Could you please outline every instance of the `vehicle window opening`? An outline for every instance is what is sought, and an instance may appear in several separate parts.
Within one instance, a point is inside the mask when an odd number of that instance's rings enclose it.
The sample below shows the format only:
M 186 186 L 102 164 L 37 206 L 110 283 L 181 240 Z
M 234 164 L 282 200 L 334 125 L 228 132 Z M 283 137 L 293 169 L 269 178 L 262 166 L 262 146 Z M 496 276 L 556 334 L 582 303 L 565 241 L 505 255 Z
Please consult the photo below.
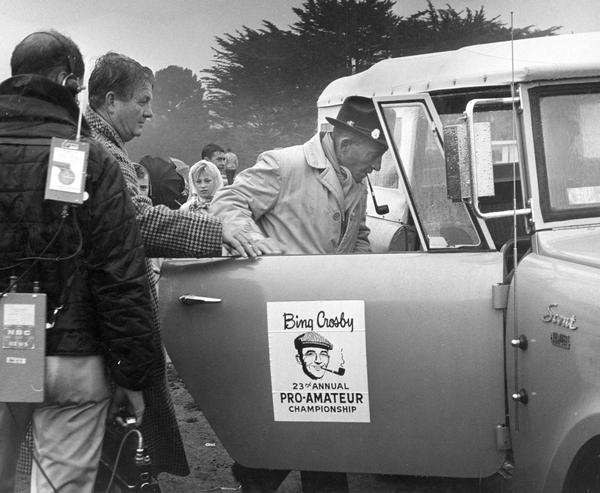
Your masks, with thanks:
M 504 106 L 488 107 L 475 113 L 476 122 L 489 122 L 492 136 L 492 156 L 494 179 L 494 195 L 489 197 L 479 197 L 479 205 L 482 212 L 491 212 L 512 210 L 514 205 L 513 200 L 513 162 L 518 164 L 518 153 L 517 144 L 513 138 L 512 121 L 512 108 Z M 496 249 L 500 250 L 505 243 L 513 239 L 513 217 L 500 218 L 487 219 L 486 223 Z M 446 113 L 439 116 L 445 126 L 463 122 L 463 113 Z M 517 209 L 524 207 L 522 194 L 522 190 L 518 167 L 517 166 L 516 185 L 516 205 Z M 517 219 L 517 236 L 523 236 L 527 234 L 526 219 L 520 215 Z M 445 108 L 457 106 L 446 101 Z M 469 101 L 465 100 L 465 104 Z
M 505 210 L 509 210 L 513 208 L 513 183 L 509 181 L 507 182 L 495 183 L 495 195 L 492 197 L 480 197 L 480 208 L 482 212 L 492 212 Z M 505 217 L 485 220 L 497 250 L 499 250 L 508 242 L 513 240 L 513 217 Z M 517 216 L 517 236 L 522 237 L 527 234 L 526 225 L 526 218 L 522 216 Z M 517 208 L 522 207 L 522 196 L 520 182 L 517 182 Z
M 494 197 L 480 197 L 480 208 L 482 212 L 490 212 L 514 209 L 513 192 L 516 188 L 516 209 L 526 207 L 523 203 L 522 190 L 519 169 L 519 156 L 517 143 L 513 138 L 513 123 L 512 108 L 499 106 L 475 113 L 476 121 L 487 121 L 491 122 L 492 138 L 492 156 L 494 179 Z M 513 217 L 489 219 L 486 222 L 496 248 L 500 250 L 507 241 L 512 241 L 514 235 L 513 226 Z M 526 235 L 526 219 L 522 216 L 517 216 L 517 238 Z M 513 188 L 513 163 L 517 163 L 516 174 L 516 186 Z

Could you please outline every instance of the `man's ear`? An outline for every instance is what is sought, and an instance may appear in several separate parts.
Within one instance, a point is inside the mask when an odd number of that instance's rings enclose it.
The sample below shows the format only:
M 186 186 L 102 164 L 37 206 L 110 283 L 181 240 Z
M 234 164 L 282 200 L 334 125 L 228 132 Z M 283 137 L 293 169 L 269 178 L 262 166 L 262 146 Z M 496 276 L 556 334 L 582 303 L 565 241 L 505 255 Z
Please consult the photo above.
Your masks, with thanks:
M 71 74 L 65 71 L 62 71 L 62 70 L 57 74 L 56 78 L 56 82 L 61 85 L 65 85 L 65 83 L 68 78 Z
M 347 151 L 352 144 L 352 139 L 348 136 L 345 136 L 341 137 L 338 144 L 341 151 Z
M 296 355 L 296 360 L 298 363 L 298 364 L 302 365 L 302 361 L 299 355 L 297 353 Z
M 107 109 L 108 112 L 111 113 L 115 111 L 116 96 L 115 96 L 114 92 L 110 91 L 106 93 L 105 98 L 104 104 Z
M 66 71 L 61 69 L 55 69 L 46 76 L 49 79 L 53 82 L 59 85 L 62 85 L 64 80 L 69 76 L 69 72 Z

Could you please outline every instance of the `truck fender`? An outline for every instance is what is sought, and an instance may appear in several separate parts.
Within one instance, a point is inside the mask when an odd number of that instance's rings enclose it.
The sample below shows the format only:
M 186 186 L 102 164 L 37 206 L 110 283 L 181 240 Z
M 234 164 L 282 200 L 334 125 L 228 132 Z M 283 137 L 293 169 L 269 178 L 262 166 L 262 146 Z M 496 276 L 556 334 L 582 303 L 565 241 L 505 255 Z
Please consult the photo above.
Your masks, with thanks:
M 575 423 L 568 431 L 557 448 L 552 459 L 544 485 L 543 491 L 549 493 L 557 492 L 572 493 L 586 490 L 577 488 L 574 484 L 575 477 L 578 483 L 589 481 L 593 482 L 594 478 L 584 476 L 597 475 L 597 469 L 589 467 L 590 461 L 596 456 L 596 466 L 600 463 L 597 458 L 600 453 L 600 413 L 597 406 L 596 411 Z

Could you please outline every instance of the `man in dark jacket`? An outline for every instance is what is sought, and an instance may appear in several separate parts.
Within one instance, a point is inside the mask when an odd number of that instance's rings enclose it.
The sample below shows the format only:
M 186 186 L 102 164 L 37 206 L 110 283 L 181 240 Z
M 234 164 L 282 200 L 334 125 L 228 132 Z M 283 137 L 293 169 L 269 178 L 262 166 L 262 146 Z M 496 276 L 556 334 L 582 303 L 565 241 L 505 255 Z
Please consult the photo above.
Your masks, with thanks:
M 117 162 L 97 143 L 89 138 L 90 130 L 85 124 L 78 130 L 79 108 L 75 98 L 85 69 L 81 53 L 73 41 L 55 31 L 32 33 L 17 45 L 11 57 L 12 77 L 0 84 L 0 267 L 0 296 L 16 287 L 22 292 L 32 292 L 37 285 L 47 297 L 46 363 L 45 400 L 40 404 L 9 402 L 0 403 L 0 492 L 12 492 L 19 446 L 28 424 L 32 422 L 35 449 L 32 482 L 37 491 L 93 492 L 111 394 L 106 368 L 116 387 L 111 411 L 125 404 L 140 424 L 144 408 L 143 391 L 147 386 L 155 353 L 151 333 L 152 319 L 149 287 L 145 271 L 145 256 L 133 209 Z M 89 146 L 84 202 L 78 206 L 44 199 L 51 138 L 74 139 L 80 134 Z

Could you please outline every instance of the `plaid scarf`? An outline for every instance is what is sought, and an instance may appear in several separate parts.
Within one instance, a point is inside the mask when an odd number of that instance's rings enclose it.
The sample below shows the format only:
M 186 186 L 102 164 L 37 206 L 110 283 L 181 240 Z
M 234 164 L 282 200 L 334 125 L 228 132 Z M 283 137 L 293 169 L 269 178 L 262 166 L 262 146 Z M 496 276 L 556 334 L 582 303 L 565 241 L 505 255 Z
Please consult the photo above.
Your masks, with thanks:
M 126 182 L 128 189 L 133 196 L 137 196 L 141 194 L 139 187 L 134 164 L 130 159 L 125 148 L 125 143 L 113 127 L 99 114 L 89 107 L 85 111 L 85 118 L 92 129 L 93 137 L 105 147 L 105 149 L 117 159 Z M 149 205 L 152 205 L 150 199 L 148 199 Z

